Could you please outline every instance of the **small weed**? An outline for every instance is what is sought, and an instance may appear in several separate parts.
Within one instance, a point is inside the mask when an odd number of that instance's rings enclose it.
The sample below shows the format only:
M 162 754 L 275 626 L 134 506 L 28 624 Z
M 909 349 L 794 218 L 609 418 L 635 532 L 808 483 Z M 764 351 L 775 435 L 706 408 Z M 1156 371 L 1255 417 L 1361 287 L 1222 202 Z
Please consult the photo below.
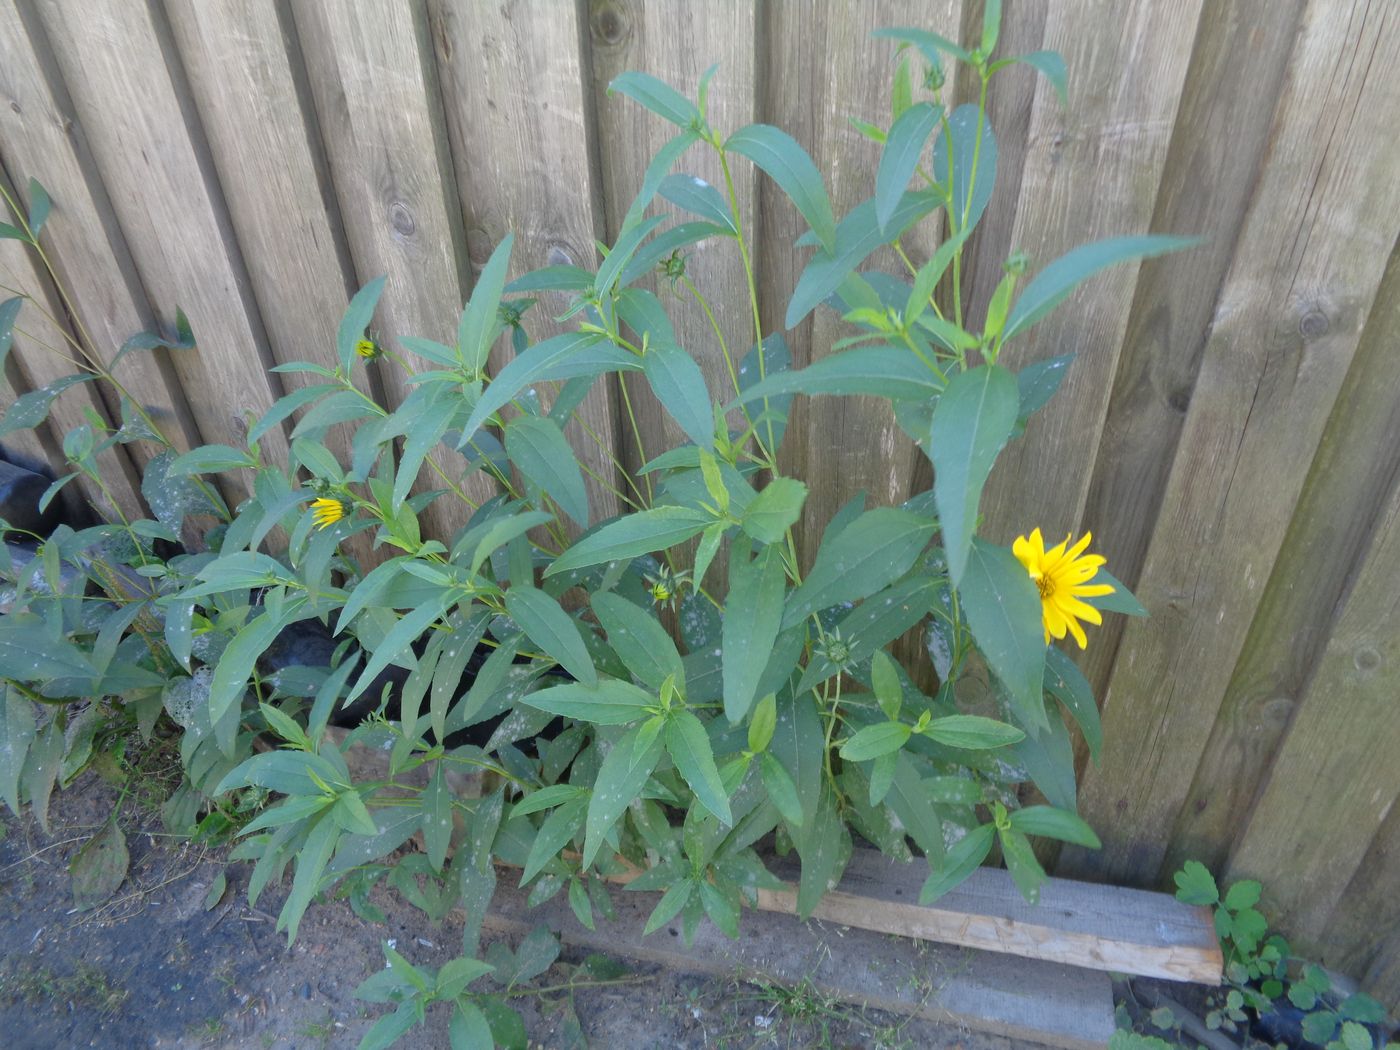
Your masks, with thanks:
M 38 1008 L 47 1004 L 59 1007 L 66 1006 L 94 1010 L 101 1016 L 112 1016 L 130 995 L 129 991 L 113 984 L 102 970 L 87 963 L 78 963 L 72 974 L 60 975 L 43 966 L 11 972 L 0 973 L 0 999 L 23 1003 L 32 1008 Z

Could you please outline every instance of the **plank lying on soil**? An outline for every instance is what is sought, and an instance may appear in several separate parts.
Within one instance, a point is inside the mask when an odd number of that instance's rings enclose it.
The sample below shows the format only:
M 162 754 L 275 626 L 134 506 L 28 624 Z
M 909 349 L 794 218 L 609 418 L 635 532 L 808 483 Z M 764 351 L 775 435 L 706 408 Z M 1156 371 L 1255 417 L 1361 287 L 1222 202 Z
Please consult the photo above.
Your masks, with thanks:
M 1172 980 L 1219 984 L 1223 962 L 1208 909 L 1186 905 L 1165 894 L 1058 879 L 1046 880 L 1038 905 L 1027 904 L 1004 869 L 983 868 L 931 906 L 919 905 L 918 896 L 927 872 L 925 864 L 901 864 L 871 850 L 856 850 L 839 886 L 821 900 L 814 916 L 878 931 L 1096 969 Z M 763 910 L 796 913 L 796 891 L 760 891 L 759 905 Z M 780 867 L 774 873 L 795 881 L 796 869 L 789 872 Z
M 566 943 L 691 972 L 773 980 L 794 985 L 807 981 L 821 993 L 854 1004 L 1075 1050 L 1106 1045 L 1114 1029 L 1110 979 L 1103 973 L 1047 962 L 887 936 L 873 931 L 799 920 L 795 916 L 758 912 L 744 914 L 739 942 L 728 940 L 709 922 L 701 923 L 691 947 L 683 944 L 679 920 L 644 938 L 641 934 L 658 894 L 613 892 L 616 918 L 591 931 L 578 922 L 562 893 L 536 909 L 526 906 L 528 891 L 512 886 L 512 872 L 504 871 L 483 926 L 497 932 L 520 935 L 543 923 L 560 933 Z

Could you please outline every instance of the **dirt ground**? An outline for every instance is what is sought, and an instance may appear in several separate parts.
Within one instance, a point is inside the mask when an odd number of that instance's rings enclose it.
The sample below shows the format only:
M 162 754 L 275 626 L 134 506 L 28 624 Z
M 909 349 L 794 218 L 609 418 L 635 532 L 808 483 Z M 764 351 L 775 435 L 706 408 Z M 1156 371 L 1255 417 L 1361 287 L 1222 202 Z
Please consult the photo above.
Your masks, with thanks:
M 0 842 L 0 1044 L 12 1050 L 67 1048 L 262 1048 L 266 1050 L 353 1048 L 383 1009 L 354 999 L 355 986 L 383 963 L 382 943 L 388 939 L 412 962 L 434 968 L 451 957 L 461 929 L 450 918 L 437 926 L 391 892 L 377 892 L 372 901 L 387 915 L 387 925 L 369 924 L 339 900 L 311 906 L 292 949 L 273 927 L 286 886 L 269 888 L 255 910 L 246 904 L 247 864 L 227 866 L 227 892 L 210 908 L 205 900 L 224 866 L 221 852 L 166 839 L 155 812 L 129 803 L 121 815 L 132 860 L 128 879 L 110 900 L 91 911 L 75 911 L 67 863 L 110 814 L 116 793 L 92 774 L 53 799 L 50 835 L 30 815 L 20 821 L 6 811 Z M 693 976 L 629 963 L 618 983 L 558 992 L 582 957 L 565 949 L 559 963 L 516 992 L 533 1048 L 594 1046 L 610 1048 L 888 1047 L 1035 1050 L 1030 1044 L 860 1009 L 776 986 Z M 438 1005 L 427 1022 L 398 1045 L 414 1049 L 447 1047 L 447 1008 Z

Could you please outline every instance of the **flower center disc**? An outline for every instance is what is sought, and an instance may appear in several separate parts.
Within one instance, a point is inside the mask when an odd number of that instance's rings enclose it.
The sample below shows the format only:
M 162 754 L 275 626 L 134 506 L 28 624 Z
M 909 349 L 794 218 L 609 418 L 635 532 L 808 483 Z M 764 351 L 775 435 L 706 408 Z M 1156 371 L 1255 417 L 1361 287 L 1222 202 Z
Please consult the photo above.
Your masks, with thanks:
M 1055 583 L 1052 577 L 1048 575 L 1040 575 L 1035 578 L 1035 582 L 1040 596 L 1042 600 L 1050 598 L 1055 593 Z

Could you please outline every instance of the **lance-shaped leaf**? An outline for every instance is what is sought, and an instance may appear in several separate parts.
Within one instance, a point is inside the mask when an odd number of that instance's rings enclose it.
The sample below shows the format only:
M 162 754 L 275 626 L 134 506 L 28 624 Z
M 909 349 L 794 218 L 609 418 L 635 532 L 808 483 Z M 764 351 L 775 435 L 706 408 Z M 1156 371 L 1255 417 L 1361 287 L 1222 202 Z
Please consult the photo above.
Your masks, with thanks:
M 906 510 L 890 508 L 879 508 L 860 515 L 833 538 L 824 539 L 815 563 L 805 580 L 790 596 L 783 619 L 783 627 L 791 627 L 812 613 L 842 602 L 865 598 L 901 577 L 912 565 L 932 535 L 935 525 L 930 519 Z
M 978 826 L 949 848 L 941 864 L 934 869 L 922 888 L 919 899 L 920 905 L 929 905 L 958 885 L 974 872 L 986 858 L 995 839 L 996 829 L 992 824 Z
M 1015 376 L 997 365 L 986 365 L 956 374 L 950 381 L 933 412 L 929 452 L 935 469 L 934 493 L 950 576 L 956 585 L 961 579 L 975 530 L 981 493 L 996 458 L 1013 431 L 1018 416 L 1019 398 Z
M 700 124 L 700 114 L 695 105 L 666 83 L 648 74 L 629 70 L 610 81 L 608 93 L 621 93 L 639 103 L 647 109 L 682 128 L 690 128 Z
M 1201 243 L 1201 238 L 1160 235 L 1144 235 L 1112 238 L 1076 247 L 1046 266 L 1025 286 L 1012 308 L 1006 323 L 1003 338 L 1008 340 L 1037 322 L 1068 297 L 1077 286 L 1089 277 L 1115 264 L 1164 254 L 1185 249 Z
M 692 357 L 675 343 L 661 341 L 651 345 L 642 359 L 643 370 L 657 398 L 679 425 L 688 438 L 698 446 L 709 449 L 714 448 L 714 423 L 711 400 L 702 371 Z
M 912 106 L 901 113 L 889 130 L 879 164 L 876 180 L 876 214 L 882 230 L 887 226 L 918 165 L 920 157 L 941 115 L 942 108 L 926 101 Z
M 736 542 L 731 549 L 729 571 L 730 588 L 721 627 L 723 690 L 725 713 L 731 723 L 737 723 L 746 716 L 758 694 L 761 677 L 772 655 L 782 620 L 785 577 L 781 556 L 776 547 L 766 545 L 755 559 L 750 560 L 747 542 Z
M 640 219 L 655 196 L 662 183 L 680 156 L 700 139 L 696 131 L 688 130 L 672 138 L 657 151 L 645 171 L 641 188 L 623 219 L 622 228 L 626 229 Z
M 1041 604 L 1037 589 L 1024 568 L 1009 549 L 974 539 L 958 593 L 971 631 L 988 664 L 1004 687 L 1021 724 L 1033 732 L 1048 725 L 1042 693 L 1045 659 Z
M 948 118 L 947 128 L 934 144 L 934 179 L 951 190 L 952 208 L 956 229 L 961 232 L 974 228 L 985 210 L 995 183 L 997 152 L 995 137 L 985 114 L 981 119 L 980 145 L 978 134 L 979 106 L 969 103 L 958 107 Z
M 841 758 L 856 762 L 866 761 L 898 751 L 911 738 L 911 726 L 899 722 L 889 721 L 868 726 L 855 733 L 840 749 Z
M 625 516 L 585 535 L 550 565 L 545 571 L 545 576 L 611 561 L 628 561 L 644 554 L 666 549 L 702 532 L 714 520 L 708 512 L 685 507 L 665 506 Z
M 652 688 L 659 691 L 667 678 L 672 677 L 677 683 L 684 684 L 684 670 L 681 658 L 672 639 L 652 613 L 611 592 L 599 592 L 592 595 L 590 601 L 596 617 L 608 634 L 608 642 L 632 674 Z
M 808 395 L 867 395 L 894 399 L 925 400 L 938 395 L 944 389 L 944 382 L 907 349 L 888 345 L 860 346 L 827 356 L 798 371 L 786 371 L 771 375 L 746 389 L 728 408 L 767 397 L 800 393 Z
M 525 478 L 553 498 L 569 516 L 582 525 L 587 525 L 589 518 L 589 505 L 583 476 L 574 452 L 560 428 L 551 418 L 526 414 L 511 420 L 506 426 L 504 435 L 506 452 Z
M 354 361 L 357 343 L 363 339 L 385 285 L 386 277 L 382 276 L 369 282 L 355 294 L 342 317 L 337 334 L 337 349 L 340 368 L 346 374 L 350 373 Z
M 587 686 L 580 683 L 568 683 L 540 690 L 522 697 L 520 703 L 552 714 L 602 725 L 619 725 L 631 723 L 645 716 L 649 708 L 658 706 L 657 698 L 633 684 L 614 679 L 601 679 L 596 686 Z
M 491 416 L 513 400 L 532 383 L 573 378 L 582 375 L 596 375 L 612 371 L 640 370 L 641 364 L 636 356 L 592 333 L 570 332 L 537 343 L 505 365 L 483 392 L 465 426 L 458 447 L 463 447 Z
M 585 845 L 582 862 L 585 868 L 592 863 L 608 832 L 635 799 L 639 797 L 662 752 L 662 740 L 659 735 L 654 737 L 649 745 L 638 748 L 636 743 L 643 727 L 633 727 L 617 739 L 599 767 L 586 819 Z
M 753 124 L 737 130 L 725 143 L 724 150 L 738 153 L 748 158 L 776 182 L 807 221 L 818 239 L 828 252 L 836 251 L 836 225 L 830 201 L 818 169 L 806 151 L 787 133 L 771 125 Z
M 659 192 L 661 197 L 709 222 L 720 226 L 730 235 L 738 233 L 728 204 L 716 188 L 698 177 L 691 175 L 678 173 L 669 176 L 660 183 Z
M 484 368 L 499 325 L 498 309 L 504 286 L 514 235 L 508 234 L 495 249 L 478 276 L 470 299 L 463 312 L 459 326 L 457 348 L 463 362 L 468 369 L 479 372 Z
M 923 732 L 931 739 L 946 746 L 973 750 L 997 748 L 1017 743 L 1025 738 L 1025 733 L 1016 727 L 997 720 L 980 716 L 959 714 L 932 719 Z
M 517 585 L 510 588 L 505 595 L 507 612 L 525 632 L 529 638 L 579 681 L 590 686 L 598 684 L 597 673 L 577 625 L 553 597 L 534 587 Z
M 715 763 L 712 746 L 704 726 L 694 714 L 686 710 L 673 712 L 665 725 L 665 746 L 675 762 L 677 769 L 703 806 L 726 826 L 731 825 L 733 821 L 728 798 Z

